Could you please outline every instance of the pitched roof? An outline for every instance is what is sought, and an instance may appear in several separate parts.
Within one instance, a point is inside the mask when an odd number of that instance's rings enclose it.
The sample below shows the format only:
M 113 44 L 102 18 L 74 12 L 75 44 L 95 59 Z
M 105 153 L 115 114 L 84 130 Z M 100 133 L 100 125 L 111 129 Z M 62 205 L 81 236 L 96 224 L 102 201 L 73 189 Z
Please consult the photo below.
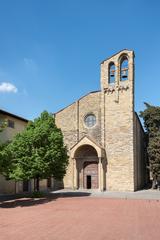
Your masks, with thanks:
M 21 120 L 25 122 L 26 122 L 30 121 L 24 118 L 11 113 L 4 110 L 0 109 L 0 114 L 4 114 L 15 118 Z
M 103 60 L 101 63 L 102 64 L 106 61 L 110 59 L 116 55 L 124 51 L 134 51 L 132 50 L 127 49 L 123 49 L 121 50 L 118 52 L 117 52 L 111 56 Z
M 61 109 L 55 113 L 52 114 L 55 115 L 62 111 L 68 107 L 72 105 L 78 101 L 79 101 L 90 94 L 100 92 L 100 90 L 95 90 L 97 91 L 92 91 L 86 94 L 81 97 L 76 101 L 75 101 L 67 106 Z

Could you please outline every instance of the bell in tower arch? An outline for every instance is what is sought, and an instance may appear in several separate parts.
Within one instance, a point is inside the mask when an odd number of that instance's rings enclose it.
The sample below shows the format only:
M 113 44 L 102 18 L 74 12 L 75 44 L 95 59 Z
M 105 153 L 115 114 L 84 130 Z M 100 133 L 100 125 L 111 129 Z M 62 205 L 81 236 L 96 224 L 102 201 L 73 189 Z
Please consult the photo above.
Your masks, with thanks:
M 115 65 L 112 61 L 109 65 L 109 83 L 114 83 L 115 81 Z
M 128 80 L 128 61 L 127 57 L 124 57 L 121 62 L 121 68 L 120 66 L 121 72 L 121 81 Z
M 128 78 L 128 68 L 123 68 L 121 74 L 122 78 L 125 78 L 123 79 Z

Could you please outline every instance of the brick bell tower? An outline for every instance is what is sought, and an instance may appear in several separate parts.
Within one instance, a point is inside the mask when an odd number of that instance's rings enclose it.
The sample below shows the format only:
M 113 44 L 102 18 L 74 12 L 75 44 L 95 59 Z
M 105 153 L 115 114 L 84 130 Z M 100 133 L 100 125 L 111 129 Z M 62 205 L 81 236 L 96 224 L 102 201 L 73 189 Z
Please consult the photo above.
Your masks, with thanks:
M 106 182 L 106 189 L 110 191 L 135 191 L 134 177 L 135 179 L 134 166 L 134 52 L 126 49 L 121 51 L 109 58 L 105 60 L 101 64 L 101 141 L 102 145 L 106 152 L 107 163 Z

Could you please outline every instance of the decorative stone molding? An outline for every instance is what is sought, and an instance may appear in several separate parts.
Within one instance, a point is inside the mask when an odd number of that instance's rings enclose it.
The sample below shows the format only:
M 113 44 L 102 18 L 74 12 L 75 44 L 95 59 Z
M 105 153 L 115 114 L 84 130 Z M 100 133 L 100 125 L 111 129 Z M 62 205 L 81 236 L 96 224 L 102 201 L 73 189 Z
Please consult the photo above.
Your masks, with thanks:
M 116 91 L 121 91 L 121 92 L 125 91 L 129 89 L 129 85 L 123 86 L 125 85 L 121 85 L 117 86 L 113 86 L 115 87 L 111 86 L 107 88 L 105 88 L 105 92 L 108 94 L 110 94 L 111 92 L 111 94 Z
M 125 91 L 129 89 L 129 85 L 123 86 L 124 85 L 120 85 L 118 88 L 118 92 L 119 91 L 123 92 L 125 89 Z
M 80 141 L 73 146 L 72 147 L 70 150 L 70 154 L 71 158 L 75 158 L 75 154 L 77 149 L 82 146 L 85 145 L 89 145 L 93 147 L 97 152 L 97 156 L 100 157 L 104 156 L 104 151 L 101 146 L 100 146 L 88 137 L 86 136 L 85 136 L 81 139 L 80 140 Z
M 109 87 L 104 89 L 107 94 L 109 94 L 115 92 L 115 87 Z

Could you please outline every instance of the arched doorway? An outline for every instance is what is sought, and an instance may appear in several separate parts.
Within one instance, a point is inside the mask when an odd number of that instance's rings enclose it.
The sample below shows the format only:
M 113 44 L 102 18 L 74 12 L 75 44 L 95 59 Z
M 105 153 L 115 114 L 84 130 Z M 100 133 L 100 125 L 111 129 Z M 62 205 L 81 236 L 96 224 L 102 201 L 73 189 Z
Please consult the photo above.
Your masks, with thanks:
M 98 189 L 99 187 L 98 165 L 98 157 L 97 152 L 94 147 L 93 147 L 89 145 L 84 145 L 80 147 L 79 147 L 76 152 L 75 155 L 76 162 L 77 176 L 78 184 L 78 188 L 89 189 Z

